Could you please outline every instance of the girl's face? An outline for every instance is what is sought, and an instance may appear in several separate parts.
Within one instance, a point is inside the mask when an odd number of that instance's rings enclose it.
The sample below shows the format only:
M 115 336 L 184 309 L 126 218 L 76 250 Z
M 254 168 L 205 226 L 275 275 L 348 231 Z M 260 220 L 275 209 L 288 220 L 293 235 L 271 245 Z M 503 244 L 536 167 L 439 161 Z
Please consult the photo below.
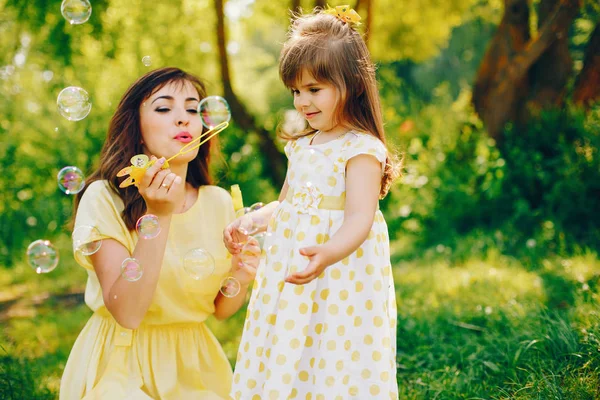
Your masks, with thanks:
M 303 70 L 296 87 L 291 88 L 294 98 L 294 105 L 296 109 L 308 122 L 313 129 L 332 134 L 342 133 L 345 129 L 342 125 L 342 121 L 335 122 L 334 120 L 338 98 L 338 91 L 331 83 L 317 82 L 308 71 Z
M 140 126 L 145 154 L 168 158 L 176 154 L 188 143 L 202 134 L 202 123 L 200 118 L 197 114 L 197 107 L 200 99 L 197 91 L 191 83 L 187 82 L 172 82 L 167 84 L 144 101 L 140 107 Z M 198 148 L 174 159 L 170 163 L 188 163 L 197 156 Z

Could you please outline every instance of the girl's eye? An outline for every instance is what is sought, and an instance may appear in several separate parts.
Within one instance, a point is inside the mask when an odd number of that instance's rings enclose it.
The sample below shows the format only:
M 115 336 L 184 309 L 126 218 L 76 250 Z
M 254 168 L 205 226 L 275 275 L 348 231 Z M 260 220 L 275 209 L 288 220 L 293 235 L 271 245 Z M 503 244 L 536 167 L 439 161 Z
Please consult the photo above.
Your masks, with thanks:
M 171 109 L 162 107 L 161 108 L 157 108 L 155 111 L 160 113 L 164 113 L 169 111 Z
M 310 91 L 312 93 L 316 93 L 321 89 L 317 88 L 311 88 Z
M 196 114 L 198 113 L 197 109 L 189 109 L 187 110 L 189 113 Z

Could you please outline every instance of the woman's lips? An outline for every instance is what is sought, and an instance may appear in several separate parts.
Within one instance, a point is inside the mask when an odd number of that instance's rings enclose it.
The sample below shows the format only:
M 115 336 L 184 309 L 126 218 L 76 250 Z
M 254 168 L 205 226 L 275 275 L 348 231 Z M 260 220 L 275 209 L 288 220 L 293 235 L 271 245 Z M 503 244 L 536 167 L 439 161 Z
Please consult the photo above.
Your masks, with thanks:
M 318 112 L 314 112 L 312 113 L 305 113 L 305 117 L 306 119 L 310 119 L 317 115 L 318 114 L 320 113 Z
M 174 139 L 181 142 L 182 143 L 188 143 L 192 141 L 193 139 L 190 133 L 184 132 L 186 133 L 181 133 L 177 135 Z

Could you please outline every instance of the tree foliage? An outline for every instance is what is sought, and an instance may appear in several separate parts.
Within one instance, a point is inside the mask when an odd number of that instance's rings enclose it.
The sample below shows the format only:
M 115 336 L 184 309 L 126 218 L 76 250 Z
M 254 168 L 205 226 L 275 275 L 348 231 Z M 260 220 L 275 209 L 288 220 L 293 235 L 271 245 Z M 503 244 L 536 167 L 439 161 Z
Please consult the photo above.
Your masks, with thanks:
M 219 136 L 223 157 L 216 158 L 213 167 L 220 186 L 240 183 L 247 203 L 274 199 L 281 183 L 285 160 L 275 133 L 285 111 L 292 108 L 292 97 L 279 81 L 277 62 L 294 6 L 309 11 L 317 4 L 313 1 L 228 0 L 223 2 L 222 38 L 218 34 L 219 3 L 212 0 L 179 0 L 151 4 L 137 0 L 100 0 L 92 2 L 93 10 L 90 20 L 83 25 L 69 25 L 61 15 L 60 3 L 41 0 L 0 0 L 0 172 L 0 265 L 8 265 L 22 255 L 27 243 L 40 238 L 51 238 L 68 232 L 64 227 L 72 212 L 72 200 L 57 189 L 56 174 L 63 166 L 76 165 L 88 174 L 96 164 L 110 118 L 123 92 L 138 77 L 152 68 L 171 65 L 180 67 L 204 78 L 210 94 L 226 95 L 235 111 L 232 125 Z M 501 21 L 503 6 L 501 0 L 420 0 L 412 1 L 373 0 L 360 2 L 330 1 L 329 6 L 345 4 L 356 5 L 365 22 L 370 20 L 369 45 L 377 63 L 388 136 L 391 144 L 406 152 L 420 123 L 423 127 L 441 124 L 440 129 L 420 132 L 434 142 L 443 134 L 443 116 L 452 102 L 437 106 L 437 111 L 423 114 L 444 92 L 452 97 L 469 95 L 474 76 L 494 27 Z M 600 8 L 592 0 L 584 2 L 568 33 L 574 72 L 590 71 L 590 79 L 582 72 L 577 82 L 569 81 L 568 85 L 590 89 L 594 70 L 585 68 L 598 60 L 592 38 Z M 69 122 L 58 114 L 56 107 L 57 94 L 66 86 L 80 86 L 90 93 L 93 105 L 91 114 L 81 122 Z M 394 221 L 405 199 L 405 185 L 399 185 L 383 206 L 391 220 L 391 228 L 403 231 L 403 220 Z M 535 2 L 529 27 L 537 35 L 537 10 L 541 1 Z M 152 59 L 149 68 L 140 61 L 145 55 Z M 415 117 L 428 119 L 415 124 Z M 226 57 L 228 69 L 222 69 Z

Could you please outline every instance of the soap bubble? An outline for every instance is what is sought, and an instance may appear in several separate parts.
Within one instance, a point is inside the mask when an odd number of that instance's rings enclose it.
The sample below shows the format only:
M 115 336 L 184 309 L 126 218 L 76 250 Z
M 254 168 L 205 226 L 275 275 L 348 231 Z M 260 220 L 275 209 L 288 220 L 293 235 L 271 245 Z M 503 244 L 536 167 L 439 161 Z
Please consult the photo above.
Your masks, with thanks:
M 59 260 L 59 256 L 58 252 L 52 243 L 47 240 L 36 240 L 29 245 L 26 253 L 28 262 L 30 265 L 38 274 L 51 272 L 53 270 L 57 267 Z
M 249 237 L 247 241 L 243 245 L 240 254 L 241 262 L 245 264 L 249 264 L 252 258 L 259 257 L 264 254 L 269 249 L 265 249 L 265 244 L 266 240 L 272 236 L 272 232 L 261 232 Z M 260 253 L 256 254 L 256 250 L 251 247 L 258 246 Z
M 143 269 L 136 258 L 127 258 L 122 262 L 121 269 L 121 276 L 126 280 L 130 282 L 134 282 L 139 280 L 143 274 Z
M 189 251 L 184 258 L 184 269 L 189 276 L 196 280 L 203 279 L 211 275 L 215 269 L 215 262 L 213 256 L 206 250 L 201 248 L 197 248 Z
M 57 177 L 57 182 L 59 187 L 64 193 L 69 195 L 78 193 L 84 188 L 85 184 L 85 179 L 83 174 L 81 170 L 74 166 L 68 166 L 63 168 L 58 172 Z
M 231 112 L 228 103 L 223 97 L 217 96 L 208 96 L 199 102 L 198 107 L 198 112 L 201 117 L 203 125 L 207 128 L 210 129 L 224 122 L 228 122 L 231 118 Z
M 250 211 L 255 211 L 261 209 L 263 206 L 264 208 L 264 203 L 260 202 L 258 202 L 250 206 Z
M 88 21 L 91 15 L 92 11 L 92 6 L 88 0 L 63 0 L 61 7 L 61 13 L 66 20 L 71 24 L 82 24 Z
M 136 224 L 136 230 L 140 238 L 145 239 L 152 239 L 158 236 L 161 230 L 159 223 L 158 217 L 152 214 L 146 214 L 139 218 Z
M 239 226 L 238 231 L 244 235 L 249 236 L 255 235 L 261 231 L 264 231 L 267 227 L 268 222 L 265 216 L 256 215 L 256 213 L 251 212 L 243 216 Z
M 57 105 L 61 115 L 70 121 L 78 121 L 84 119 L 90 112 L 93 104 L 90 102 L 89 95 L 85 90 L 79 87 L 71 86 L 62 90 L 59 94 L 57 100 Z
M 272 236 L 272 233 L 270 232 L 261 232 L 252 236 L 256 241 L 257 239 L 260 248 L 262 249 L 264 248 L 266 239 Z
M 144 56 L 142 59 L 142 61 L 143 65 L 147 67 L 151 66 L 152 61 L 150 56 Z
M 240 293 L 241 286 L 239 282 L 236 278 L 230 276 L 226 278 L 221 282 L 221 286 L 220 291 L 225 297 L 231 298 L 236 296 Z
M 236 217 L 239 217 L 244 215 L 250 212 L 252 212 L 251 211 L 250 207 L 244 207 L 236 211 Z
M 95 253 L 100 249 L 102 242 L 99 231 L 96 227 L 87 225 L 78 226 L 73 232 L 72 235 L 73 246 L 74 252 L 78 252 L 86 257 Z

